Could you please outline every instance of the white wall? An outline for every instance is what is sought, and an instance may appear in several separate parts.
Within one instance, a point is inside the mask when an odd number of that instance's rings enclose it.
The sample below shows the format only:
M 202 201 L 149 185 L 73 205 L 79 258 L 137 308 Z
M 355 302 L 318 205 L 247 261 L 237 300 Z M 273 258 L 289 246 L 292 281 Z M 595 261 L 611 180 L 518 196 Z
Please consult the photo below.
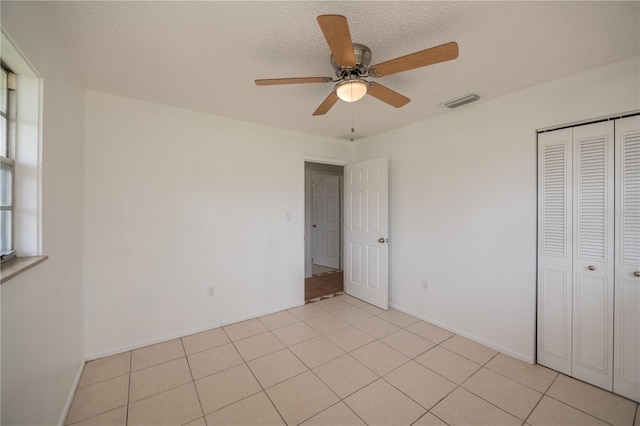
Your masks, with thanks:
M 354 155 L 357 160 L 384 156 L 390 157 L 390 302 L 397 307 L 530 362 L 534 359 L 536 287 L 536 129 L 611 114 L 640 109 L 639 57 L 630 59 L 492 100 L 469 105 L 435 118 L 381 135 L 356 141 Z M 423 292 L 420 285 L 423 278 L 429 281 L 429 291 Z
M 86 94 L 85 204 L 86 353 L 89 358 L 104 355 L 300 304 L 304 299 L 304 159 L 316 156 L 343 159 L 350 158 L 352 145 L 345 140 L 333 141 L 88 90 Z M 207 297 L 207 288 L 215 285 L 215 297 Z M 289 211 L 292 219 L 286 220 Z
M 50 21 L 46 5 L 28 2 L 2 2 L 1 24 L 44 80 L 43 129 L 43 192 L 42 196 L 43 220 L 42 248 L 50 259 L 1 286 L 2 387 L 2 424 L 52 425 L 61 421 L 84 360 L 83 297 L 83 184 L 84 92 L 83 85 L 66 52 L 57 31 Z

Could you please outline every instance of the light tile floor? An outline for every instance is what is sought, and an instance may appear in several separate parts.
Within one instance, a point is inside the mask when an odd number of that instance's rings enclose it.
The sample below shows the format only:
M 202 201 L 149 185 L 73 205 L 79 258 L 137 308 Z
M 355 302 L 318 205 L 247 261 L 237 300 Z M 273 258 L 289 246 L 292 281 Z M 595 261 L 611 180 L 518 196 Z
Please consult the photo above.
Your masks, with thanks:
M 395 310 L 384 311 L 344 295 L 284 311 L 87 363 L 66 420 L 67 425 L 362 425 L 619 425 L 640 426 L 640 411 L 636 403 L 537 365 L 531 366 L 435 326 Z

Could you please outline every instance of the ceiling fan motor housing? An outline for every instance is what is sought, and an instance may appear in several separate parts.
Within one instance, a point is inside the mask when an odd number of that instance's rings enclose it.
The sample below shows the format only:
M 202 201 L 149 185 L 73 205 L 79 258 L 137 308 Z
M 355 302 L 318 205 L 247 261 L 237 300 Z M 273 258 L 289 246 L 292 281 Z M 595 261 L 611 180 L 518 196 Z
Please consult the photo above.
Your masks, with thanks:
M 340 67 L 335 61 L 333 55 L 330 56 L 331 65 L 334 67 L 336 76 L 341 79 L 350 79 L 356 77 L 365 77 L 368 73 L 368 67 L 371 61 L 371 51 L 367 46 L 356 43 L 352 43 L 356 65 L 355 67 Z

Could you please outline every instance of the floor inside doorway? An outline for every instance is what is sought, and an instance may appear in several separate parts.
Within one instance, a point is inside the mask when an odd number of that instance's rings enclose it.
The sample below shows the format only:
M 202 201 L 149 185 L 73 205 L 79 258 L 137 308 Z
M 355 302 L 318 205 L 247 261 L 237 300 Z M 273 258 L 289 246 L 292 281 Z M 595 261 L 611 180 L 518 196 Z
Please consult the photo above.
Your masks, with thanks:
M 324 297 L 332 297 L 337 294 L 342 294 L 344 290 L 344 276 L 343 271 L 338 271 L 334 272 L 321 273 L 305 279 L 305 303 L 321 300 Z
M 339 269 L 323 266 L 322 265 L 312 264 L 312 275 L 316 275 L 328 273 L 331 273 L 339 271 Z

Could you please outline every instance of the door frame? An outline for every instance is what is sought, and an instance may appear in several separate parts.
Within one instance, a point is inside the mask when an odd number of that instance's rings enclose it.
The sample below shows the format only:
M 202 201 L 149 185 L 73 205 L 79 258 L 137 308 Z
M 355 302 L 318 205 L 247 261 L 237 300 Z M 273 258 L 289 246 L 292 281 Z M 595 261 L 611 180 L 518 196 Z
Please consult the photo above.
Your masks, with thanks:
M 307 201 L 305 196 L 307 183 L 306 178 L 305 163 L 309 162 L 328 165 L 340 166 L 344 167 L 351 162 L 346 160 L 308 155 L 303 155 L 300 163 L 302 175 L 301 184 L 301 190 L 303 195 L 301 200 L 303 216 L 301 223 L 304 239 L 303 238 L 302 275 L 302 282 L 300 300 L 303 305 L 305 301 L 304 288 L 304 280 L 306 278 L 306 270 L 307 264 L 306 253 L 311 253 L 311 248 L 310 215 L 307 219 Z M 341 254 L 344 255 L 344 220 L 342 220 L 340 232 L 341 232 Z M 340 209 L 342 217 L 344 218 L 344 203 L 342 199 Z M 340 264 L 344 267 L 343 262 L 343 258 Z

